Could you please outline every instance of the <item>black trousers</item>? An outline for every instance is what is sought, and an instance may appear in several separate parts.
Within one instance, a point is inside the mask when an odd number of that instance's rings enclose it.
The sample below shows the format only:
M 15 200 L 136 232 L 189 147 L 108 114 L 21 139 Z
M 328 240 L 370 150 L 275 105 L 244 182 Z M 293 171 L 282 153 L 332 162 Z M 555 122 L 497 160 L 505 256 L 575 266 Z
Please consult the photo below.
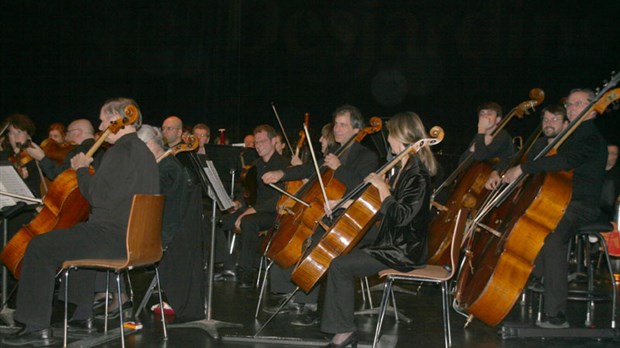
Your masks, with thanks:
M 566 313 L 566 306 L 568 294 L 568 262 L 567 257 L 569 240 L 575 236 L 578 228 L 588 223 L 596 220 L 599 214 L 599 209 L 583 203 L 574 201 L 569 203 L 565 213 L 554 231 L 547 236 L 540 252 L 535 261 L 535 267 L 533 274 L 538 277 L 544 277 L 544 309 L 547 314 L 551 316 L 556 316 L 559 312 Z
M 112 230 L 108 225 L 87 222 L 79 224 L 69 229 L 59 229 L 34 237 L 29 244 L 24 257 L 16 304 L 15 320 L 24 324 L 44 328 L 50 325 L 52 309 L 52 302 L 56 273 L 64 261 L 73 259 L 92 258 L 125 258 L 125 231 Z M 71 302 L 81 305 L 92 306 L 94 296 L 96 271 L 85 270 L 71 271 L 69 287 Z
M 363 251 L 358 249 L 354 249 L 349 254 L 335 258 L 328 271 L 322 315 L 321 324 L 321 331 L 334 334 L 356 331 L 354 319 L 355 284 L 358 277 L 373 275 L 384 269 L 389 267 Z

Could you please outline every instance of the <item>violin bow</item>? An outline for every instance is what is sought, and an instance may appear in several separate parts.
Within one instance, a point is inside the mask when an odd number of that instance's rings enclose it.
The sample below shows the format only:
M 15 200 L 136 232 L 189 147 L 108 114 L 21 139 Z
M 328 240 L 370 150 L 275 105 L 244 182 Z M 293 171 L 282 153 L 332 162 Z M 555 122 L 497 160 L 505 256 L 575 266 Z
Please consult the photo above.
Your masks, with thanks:
M 291 154 L 294 154 L 294 152 L 290 142 L 285 131 L 282 123 L 278 113 L 275 107 L 275 105 L 272 101 L 271 105 L 273 110 L 276 117 L 286 143 L 289 148 Z

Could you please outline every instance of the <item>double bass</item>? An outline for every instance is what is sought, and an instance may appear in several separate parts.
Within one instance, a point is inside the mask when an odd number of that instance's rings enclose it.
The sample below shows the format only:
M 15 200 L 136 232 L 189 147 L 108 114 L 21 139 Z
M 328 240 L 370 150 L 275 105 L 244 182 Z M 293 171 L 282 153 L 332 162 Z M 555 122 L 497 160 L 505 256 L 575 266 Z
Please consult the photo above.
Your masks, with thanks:
M 571 198 L 572 171 L 563 171 L 520 176 L 516 181 L 503 188 L 502 192 L 486 205 L 481 208 L 468 227 L 469 240 L 466 245 L 465 256 L 458 277 L 455 296 L 456 305 L 469 314 L 469 322 L 475 317 L 492 326 L 497 325 L 510 311 L 521 293 L 534 266 L 534 261 L 541 249 L 548 234 L 556 228 Z M 614 77 L 612 84 L 598 93 L 594 101 L 549 144 L 535 158 L 553 154 L 592 111 L 603 112 L 611 102 L 620 99 L 620 88 L 609 90 L 620 78 L 620 73 Z
M 88 201 L 80 194 L 76 172 L 72 169 L 68 169 L 63 172 L 52 182 L 46 195 L 44 196 L 41 209 L 32 221 L 25 225 L 13 236 L 4 249 L 0 257 L 5 266 L 9 269 L 16 279 L 20 279 L 21 263 L 30 240 L 37 235 L 56 229 L 72 227 L 76 224 L 85 220 L 88 216 L 90 208 Z M 110 133 L 116 133 L 126 125 L 133 124 L 138 118 L 139 113 L 136 106 L 130 104 L 125 107 L 124 112 L 126 116 L 112 122 L 85 155 L 91 158 Z
M 433 218 L 429 226 L 429 239 L 428 246 L 429 258 L 428 263 L 438 265 L 448 264 L 450 260 L 450 248 L 456 215 L 461 208 L 467 208 L 475 214 L 489 191 L 484 188 L 485 183 L 493 170 L 491 165 L 486 162 L 474 162 L 473 153 L 470 154 L 457 168 L 435 191 L 433 196 L 448 186 L 452 185 L 449 198 L 444 206 L 433 200 L 432 204 L 438 208 L 438 213 Z M 514 116 L 521 118 L 532 110 L 544 100 L 544 92 L 538 88 L 533 88 L 529 93 L 530 100 L 524 101 L 510 111 L 502 120 L 492 134 L 494 138 L 508 123 Z
M 334 177 L 334 171 L 324 167 L 317 176 L 313 176 L 299 191 L 297 197 L 308 205 L 297 202 L 281 217 L 278 228 L 272 237 L 265 255 L 283 268 L 289 268 L 300 259 L 305 248 L 304 246 L 314 230 L 317 222 L 324 213 L 324 199 L 334 200 L 342 197 L 346 191 L 346 187 Z M 361 141 L 366 135 L 381 131 L 382 123 L 380 117 L 371 117 L 370 126 L 363 128 L 336 151 L 335 155 L 340 156 L 356 141 Z
M 323 222 L 323 218 L 319 219 L 319 225 L 326 231 L 317 244 L 297 265 L 291 274 L 291 280 L 305 292 L 309 292 L 323 276 L 335 258 L 346 254 L 355 247 L 375 221 L 378 212 L 381 206 L 381 202 L 378 191 L 375 187 L 368 183 L 362 183 L 343 198 L 339 206 L 351 198 L 353 202 L 346 208 L 342 215 L 333 222 L 331 226 L 326 226 Z M 425 138 L 409 145 L 394 158 L 379 169 L 376 174 L 382 176 L 388 172 L 406 156 L 412 153 L 416 153 L 424 147 L 438 144 L 443 140 L 444 134 L 443 129 L 435 125 L 429 133 L 432 138 Z

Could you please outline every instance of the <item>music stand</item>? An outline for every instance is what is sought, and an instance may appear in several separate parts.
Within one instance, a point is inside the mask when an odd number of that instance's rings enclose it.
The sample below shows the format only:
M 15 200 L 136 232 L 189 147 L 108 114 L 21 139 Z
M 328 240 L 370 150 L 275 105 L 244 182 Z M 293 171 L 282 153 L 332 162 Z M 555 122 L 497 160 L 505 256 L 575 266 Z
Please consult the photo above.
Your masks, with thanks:
M 8 239 L 8 221 L 15 216 L 22 212 L 29 204 L 39 202 L 11 164 L 4 161 L 0 163 L 0 217 L 3 227 L 3 248 L 6 247 Z M 1 329 L 15 329 L 15 324 L 13 317 L 14 309 L 8 308 L 7 284 L 8 278 L 8 271 L 6 267 L 2 267 L 2 296 L 1 294 L 2 308 L 0 311 L 0 320 L 9 326 L 0 326 Z
M 231 208 L 234 204 L 226 192 L 212 161 L 206 160 L 206 167 L 203 168 L 196 154 L 191 153 L 192 163 L 199 168 L 201 184 L 213 201 L 212 208 L 211 233 L 211 242 L 209 259 L 208 264 L 208 287 L 205 298 L 205 319 L 185 323 L 168 325 L 168 328 L 198 328 L 205 331 L 216 340 L 220 339 L 217 328 L 236 327 L 242 327 L 242 324 L 224 322 L 215 320 L 211 318 L 212 308 L 213 278 L 214 268 L 214 256 L 215 236 L 216 232 L 215 223 L 217 216 L 217 208 L 224 210 Z M 204 237 L 203 239 L 203 256 L 204 254 Z

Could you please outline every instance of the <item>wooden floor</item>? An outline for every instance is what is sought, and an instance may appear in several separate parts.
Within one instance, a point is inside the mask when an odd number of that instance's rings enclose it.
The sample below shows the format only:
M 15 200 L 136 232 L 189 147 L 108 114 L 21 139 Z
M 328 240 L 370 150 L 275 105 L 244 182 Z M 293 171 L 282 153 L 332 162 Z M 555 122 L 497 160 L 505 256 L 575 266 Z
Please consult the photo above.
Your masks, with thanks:
M 127 347 L 268 347 L 319 346 L 327 343 L 328 336 L 320 332 L 318 325 L 310 327 L 297 327 L 290 324 L 293 315 L 283 314 L 276 317 L 259 334 L 255 335 L 269 316 L 262 312 L 256 320 L 254 316 L 258 295 L 258 289 L 238 289 L 235 282 L 215 282 L 213 289 L 211 319 L 196 323 L 194 328 L 168 328 L 168 339 L 164 341 L 160 318 L 147 311 L 143 312 L 139 318 L 144 328 L 126 336 Z M 414 295 L 396 292 L 398 309 L 412 320 L 409 324 L 403 320 L 397 324 L 392 316 L 386 317 L 380 343 L 380 347 L 440 347 L 444 346 L 443 335 L 440 288 L 426 285 L 420 289 L 404 286 L 405 290 L 417 291 Z M 486 348 L 503 347 L 620 347 L 620 338 L 527 338 L 503 337 L 500 333 L 502 326 L 490 327 L 476 320 L 464 329 L 465 317 L 451 309 L 452 347 L 482 347 Z M 554 330 L 544 334 L 549 335 L 580 332 L 584 327 L 586 303 L 570 301 L 568 314 L 571 330 Z M 604 330 L 610 328 L 610 302 L 600 302 L 595 305 L 594 325 L 597 330 L 584 331 L 590 333 L 618 335 L 618 330 Z M 534 297 L 534 306 L 517 304 L 505 321 L 524 327 L 531 327 L 536 313 L 536 301 Z M 373 338 L 377 315 L 357 315 L 356 319 L 362 346 L 371 346 Z M 121 347 L 117 324 L 109 336 L 117 337 L 109 342 L 101 343 L 106 337 L 95 336 L 81 340 L 71 336 L 70 346 Z M 146 275 L 133 276 L 137 306 L 149 281 Z M 55 308 L 54 321 L 62 320 L 62 304 L 57 304 Z M 368 308 L 370 304 L 364 303 L 359 291 L 356 296 L 359 309 Z M 373 302 L 377 307 L 381 294 L 381 290 L 373 292 Z M 275 304 L 277 300 L 268 296 L 265 301 L 269 304 Z M 239 324 L 239 327 L 218 327 L 227 323 Z M 151 297 L 149 304 L 156 304 L 156 296 Z M 166 321 L 173 325 L 174 317 Z M 97 322 L 97 326 L 102 329 L 102 322 Z M 11 331 L 5 327 L 2 334 Z

